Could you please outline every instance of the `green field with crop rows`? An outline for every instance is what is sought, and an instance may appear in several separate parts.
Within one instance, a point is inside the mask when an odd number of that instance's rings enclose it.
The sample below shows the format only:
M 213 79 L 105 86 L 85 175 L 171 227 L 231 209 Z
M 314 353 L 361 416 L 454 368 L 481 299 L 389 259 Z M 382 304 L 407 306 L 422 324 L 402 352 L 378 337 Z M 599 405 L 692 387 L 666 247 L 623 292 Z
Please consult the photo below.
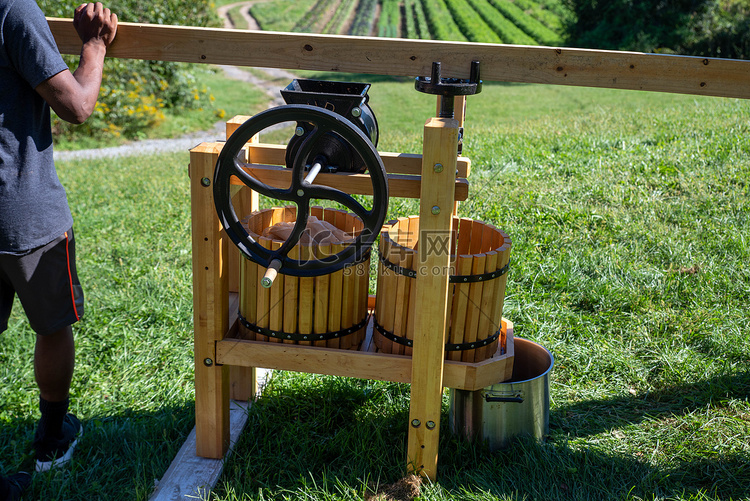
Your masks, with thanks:
M 560 45 L 562 41 L 567 10 L 559 0 L 303 0 L 295 2 L 292 9 L 287 1 L 279 0 L 257 3 L 250 8 L 250 12 L 263 30 L 305 32 L 366 36 L 464 41 L 530 45 Z

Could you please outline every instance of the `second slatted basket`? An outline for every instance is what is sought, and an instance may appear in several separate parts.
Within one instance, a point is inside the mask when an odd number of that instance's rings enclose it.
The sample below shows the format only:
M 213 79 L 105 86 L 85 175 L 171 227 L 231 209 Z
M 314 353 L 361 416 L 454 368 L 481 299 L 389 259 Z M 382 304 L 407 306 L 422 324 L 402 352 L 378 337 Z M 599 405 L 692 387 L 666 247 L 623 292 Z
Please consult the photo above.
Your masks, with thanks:
M 416 276 L 421 273 L 440 273 L 444 271 L 423 269 L 419 264 L 419 252 L 435 245 L 450 245 L 451 258 L 448 306 L 448 318 L 446 328 L 446 359 L 474 363 L 505 353 L 512 338 L 506 339 L 506 326 L 502 316 L 512 241 L 506 233 L 489 224 L 466 218 L 454 218 L 450 235 L 420 235 L 418 216 L 392 220 L 382 228 L 379 249 L 380 257 L 374 320 L 374 341 L 379 351 L 387 353 L 411 355 L 414 330 Z

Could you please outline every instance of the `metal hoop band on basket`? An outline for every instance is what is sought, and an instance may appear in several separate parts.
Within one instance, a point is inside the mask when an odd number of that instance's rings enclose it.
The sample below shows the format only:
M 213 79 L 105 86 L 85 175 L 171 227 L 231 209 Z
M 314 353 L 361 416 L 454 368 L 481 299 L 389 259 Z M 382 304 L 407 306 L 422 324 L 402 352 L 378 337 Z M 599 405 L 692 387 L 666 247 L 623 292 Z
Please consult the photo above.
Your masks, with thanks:
M 473 275 L 451 275 L 449 278 L 449 283 L 465 283 L 484 282 L 498 278 L 507 273 L 509 269 L 510 261 L 500 269 L 491 272 Z M 378 250 L 379 259 L 383 266 L 393 271 L 397 274 L 413 278 L 417 278 L 417 273 L 415 270 L 403 267 L 391 262 Z
M 486 346 L 498 339 L 502 332 L 502 324 L 499 329 L 491 336 L 482 340 L 463 343 L 445 343 L 445 351 L 462 351 L 479 348 Z M 386 330 L 383 326 L 378 323 L 376 318 L 374 317 L 373 325 L 378 332 L 386 338 L 392 341 L 405 346 L 412 347 L 413 345 L 413 340 L 397 335 L 392 332 Z
M 365 327 L 370 316 L 367 316 L 357 324 L 348 328 L 320 334 L 316 333 L 305 334 L 291 333 L 261 327 L 255 324 L 251 323 L 238 312 L 238 320 L 244 327 L 258 334 L 283 340 L 302 341 L 321 341 L 338 338 L 354 333 Z

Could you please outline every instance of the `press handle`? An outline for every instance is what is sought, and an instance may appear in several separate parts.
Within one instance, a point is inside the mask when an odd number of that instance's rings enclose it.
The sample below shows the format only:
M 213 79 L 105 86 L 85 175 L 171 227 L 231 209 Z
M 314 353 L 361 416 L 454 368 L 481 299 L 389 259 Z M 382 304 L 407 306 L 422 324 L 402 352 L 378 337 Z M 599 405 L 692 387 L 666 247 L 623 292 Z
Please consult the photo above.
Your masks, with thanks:
M 272 285 L 282 265 L 282 261 L 278 259 L 274 259 L 269 265 L 264 276 L 261 280 L 261 285 L 265 288 L 270 288 Z

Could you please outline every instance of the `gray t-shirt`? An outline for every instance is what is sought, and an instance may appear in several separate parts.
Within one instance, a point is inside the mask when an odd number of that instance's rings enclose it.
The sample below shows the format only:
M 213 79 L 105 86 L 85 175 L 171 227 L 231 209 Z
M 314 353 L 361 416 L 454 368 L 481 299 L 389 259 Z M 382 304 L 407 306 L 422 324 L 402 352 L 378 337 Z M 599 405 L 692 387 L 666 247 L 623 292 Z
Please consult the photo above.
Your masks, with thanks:
M 65 191 L 58 178 L 53 161 L 52 141 L 49 105 L 33 90 L 36 86 L 67 68 L 59 52 L 44 15 L 34 0 L 0 0 L 0 253 L 21 253 L 48 243 L 71 228 L 73 220 L 68 205 Z

